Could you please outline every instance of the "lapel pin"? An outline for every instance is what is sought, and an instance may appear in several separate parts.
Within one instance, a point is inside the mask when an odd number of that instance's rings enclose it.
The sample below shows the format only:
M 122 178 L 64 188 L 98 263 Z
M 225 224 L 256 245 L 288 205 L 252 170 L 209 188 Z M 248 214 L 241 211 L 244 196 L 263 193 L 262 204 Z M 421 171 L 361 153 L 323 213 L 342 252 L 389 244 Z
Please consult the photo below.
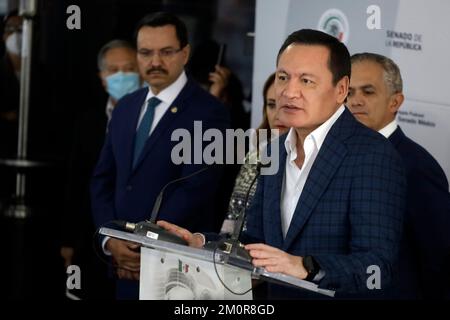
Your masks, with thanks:
M 178 109 L 175 105 L 174 107 L 171 108 L 171 112 L 173 113 L 177 113 Z

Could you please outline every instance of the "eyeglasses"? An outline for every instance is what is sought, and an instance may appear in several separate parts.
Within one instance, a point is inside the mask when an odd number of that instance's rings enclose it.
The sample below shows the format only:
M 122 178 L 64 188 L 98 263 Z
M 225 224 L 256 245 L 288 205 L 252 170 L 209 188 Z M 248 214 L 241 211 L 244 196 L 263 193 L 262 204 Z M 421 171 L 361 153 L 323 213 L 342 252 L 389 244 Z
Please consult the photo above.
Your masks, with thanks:
M 160 58 L 164 59 L 168 59 L 172 57 L 179 52 L 182 51 L 182 48 L 178 49 L 170 48 L 165 48 L 157 51 L 153 50 L 143 49 L 138 50 L 138 53 L 142 58 L 147 59 L 151 59 L 157 54 Z

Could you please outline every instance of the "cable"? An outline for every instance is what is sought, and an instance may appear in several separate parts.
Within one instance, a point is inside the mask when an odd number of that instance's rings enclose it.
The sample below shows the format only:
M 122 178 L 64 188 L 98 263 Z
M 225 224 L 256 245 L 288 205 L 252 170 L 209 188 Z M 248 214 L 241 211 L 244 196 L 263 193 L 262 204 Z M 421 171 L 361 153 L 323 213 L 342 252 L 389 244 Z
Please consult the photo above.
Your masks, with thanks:
M 246 193 L 245 199 L 241 211 L 240 215 L 236 222 L 235 228 L 232 234 L 231 241 L 233 242 L 233 246 L 231 250 L 230 254 L 235 254 L 237 242 L 237 240 L 243 229 L 246 210 L 248 205 L 247 205 L 251 190 L 257 179 L 259 176 L 261 166 L 262 167 L 261 163 L 258 163 L 256 173 Z M 221 279 L 217 270 L 216 262 L 215 257 L 216 259 L 216 252 L 220 244 L 222 244 L 226 241 L 222 240 L 217 242 L 213 252 L 213 262 L 215 271 L 217 276 L 219 280 L 226 289 L 233 294 L 238 295 L 244 295 L 251 291 L 252 287 L 246 291 L 242 293 L 237 293 L 233 291 L 225 285 L 224 281 Z
M 216 245 L 213 251 L 213 263 L 214 267 L 217 277 L 223 286 L 230 292 L 235 295 L 244 295 L 251 291 L 252 289 L 252 285 L 247 291 L 240 293 L 235 292 L 228 287 L 221 278 L 219 274 L 217 269 L 216 258 L 216 252 L 219 247 L 219 244 L 222 244 L 226 241 L 222 239 L 216 243 Z
M 102 254 L 100 254 L 98 249 L 96 236 L 99 234 L 99 230 L 103 227 L 106 227 L 107 225 L 112 224 L 115 226 L 121 225 L 116 221 L 112 221 L 106 223 L 100 227 L 95 230 L 93 237 L 93 249 L 100 261 L 104 263 L 108 266 L 114 268 L 121 269 L 133 272 L 135 271 L 110 263 L 109 260 L 105 259 Z M 217 268 L 216 255 L 217 249 L 226 241 L 222 239 L 216 245 L 213 252 L 213 261 L 214 267 L 217 277 L 223 286 L 230 292 L 235 295 L 244 295 L 251 291 L 252 287 L 246 291 L 241 293 L 235 292 L 228 287 L 221 278 L 219 274 Z

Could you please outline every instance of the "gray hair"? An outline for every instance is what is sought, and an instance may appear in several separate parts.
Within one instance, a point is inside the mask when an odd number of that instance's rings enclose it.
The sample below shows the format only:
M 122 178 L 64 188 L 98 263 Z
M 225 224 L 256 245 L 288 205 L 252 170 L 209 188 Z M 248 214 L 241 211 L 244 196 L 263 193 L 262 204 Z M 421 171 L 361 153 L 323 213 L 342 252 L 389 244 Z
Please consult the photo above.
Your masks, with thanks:
M 370 61 L 379 64 L 383 68 L 384 72 L 384 79 L 385 83 L 391 94 L 400 93 L 403 91 L 403 84 L 401 75 L 400 70 L 396 63 L 388 57 L 379 54 L 373 53 L 369 53 L 365 52 L 361 53 L 355 54 L 351 56 L 351 63 Z
M 136 50 L 134 46 L 130 43 L 128 41 L 117 39 L 110 41 L 103 46 L 100 50 L 97 57 L 97 62 L 99 70 L 101 71 L 105 69 L 104 57 L 109 50 L 117 48 L 127 48 L 134 51 Z

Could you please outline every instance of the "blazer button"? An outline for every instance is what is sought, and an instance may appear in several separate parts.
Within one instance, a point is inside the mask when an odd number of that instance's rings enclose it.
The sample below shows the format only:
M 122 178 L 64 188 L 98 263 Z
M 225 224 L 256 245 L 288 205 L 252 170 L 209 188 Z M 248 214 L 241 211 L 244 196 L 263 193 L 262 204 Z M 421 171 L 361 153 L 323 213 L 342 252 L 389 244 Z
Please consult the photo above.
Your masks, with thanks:
M 132 190 L 132 186 L 131 185 L 127 185 L 126 188 L 127 191 L 131 191 Z

